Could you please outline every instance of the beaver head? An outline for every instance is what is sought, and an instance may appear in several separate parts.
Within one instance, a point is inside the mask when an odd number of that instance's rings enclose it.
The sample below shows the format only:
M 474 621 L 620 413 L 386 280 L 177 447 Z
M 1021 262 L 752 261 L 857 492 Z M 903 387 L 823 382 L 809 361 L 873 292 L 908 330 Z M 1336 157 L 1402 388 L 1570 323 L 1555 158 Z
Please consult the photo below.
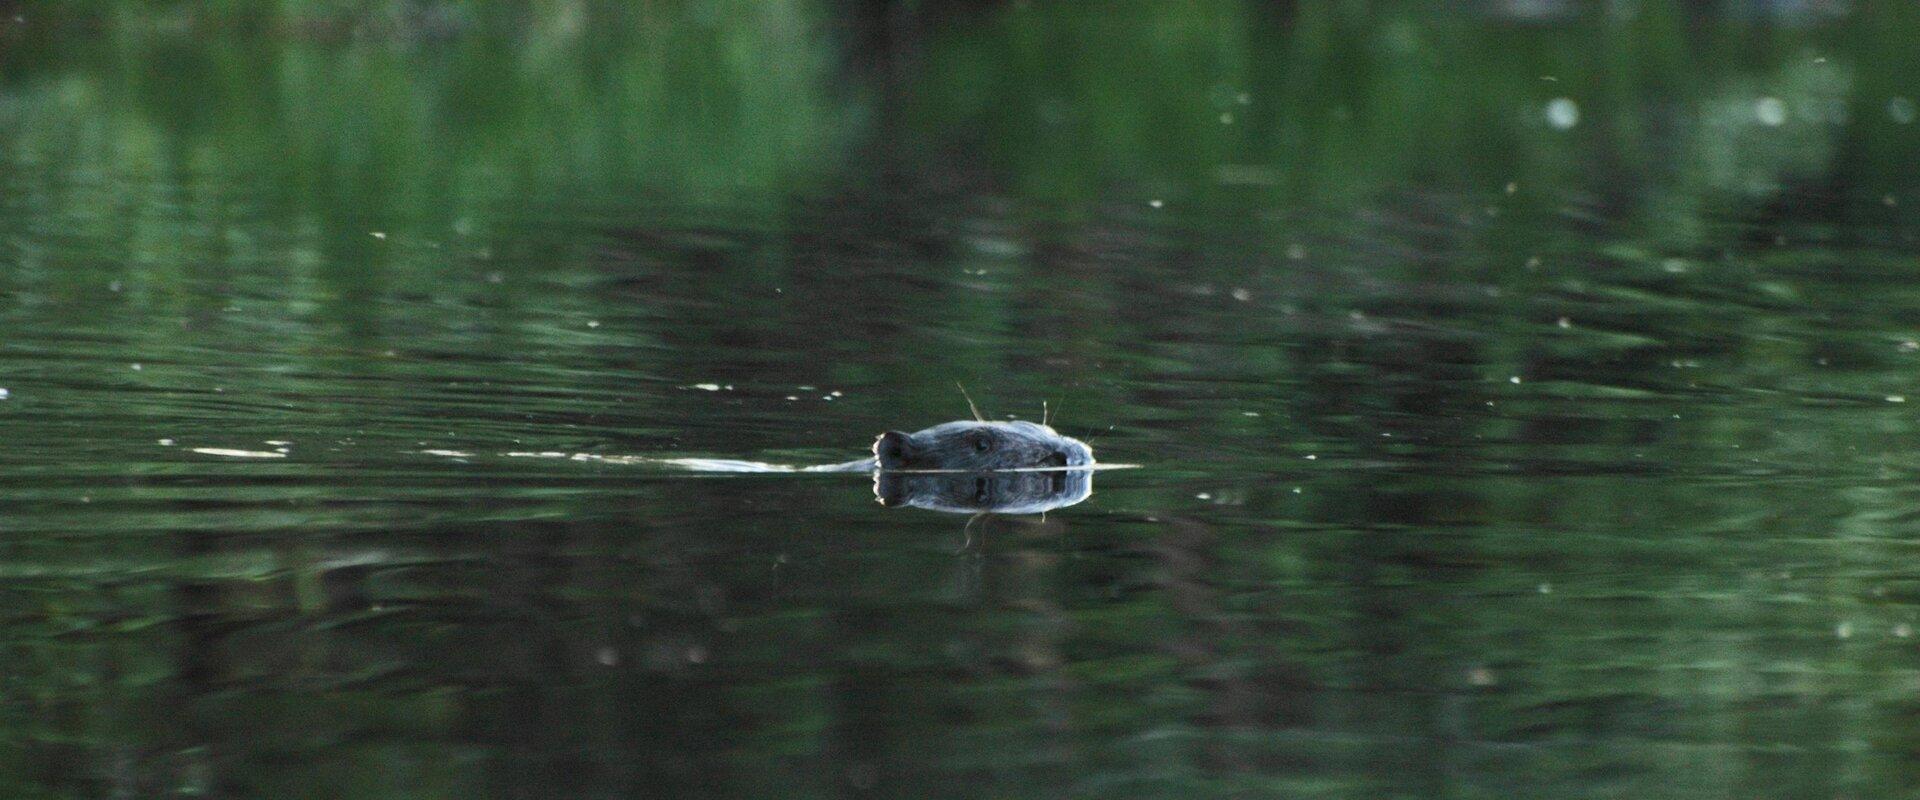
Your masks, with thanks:
M 879 470 L 943 470 L 986 471 L 1054 467 L 1080 467 L 1094 464 L 1091 449 L 1083 442 L 1061 435 L 1049 426 L 1025 421 L 957 421 L 931 427 L 911 434 L 889 430 L 877 438 L 873 450 Z
M 921 473 L 880 472 L 875 475 L 874 493 L 881 504 L 891 507 L 905 506 L 952 513 L 1038 514 L 1084 501 L 1091 495 L 1093 470 L 1060 470 L 1043 472 Z

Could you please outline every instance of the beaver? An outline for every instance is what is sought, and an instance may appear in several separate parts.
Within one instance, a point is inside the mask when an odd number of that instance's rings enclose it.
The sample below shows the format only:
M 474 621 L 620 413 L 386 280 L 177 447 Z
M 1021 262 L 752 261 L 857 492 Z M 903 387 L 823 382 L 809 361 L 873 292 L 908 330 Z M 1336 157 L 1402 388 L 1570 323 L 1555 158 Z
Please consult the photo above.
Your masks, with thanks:
M 874 457 L 848 462 L 802 468 L 809 472 L 879 472 L 897 471 L 920 472 L 982 472 L 1089 467 L 1095 464 L 1090 446 L 1080 441 L 1060 434 L 1048 425 L 1026 421 L 997 421 L 963 420 L 940 424 L 912 433 L 890 430 L 878 435 L 873 446 Z M 709 468 L 718 462 L 706 461 Z
M 1048 425 L 1026 421 L 997 421 L 965 420 L 941 424 L 912 433 L 890 430 L 876 437 L 872 457 L 842 463 L 800 467 L 752 461 L 700 458 L 641 459 L 701 472 L 990 472 L 1092 468 L 1095 464 L 1091 448 L 1081 441 L 1060 434 Z
M 1091 448 L 1083 442 L 1060 434 L 1048 425 L 1026 421 L 976 421 L 944 423 L 910 434 L 895 430 L 882 433 L 873 444 L 874 467 L 879 470 L 1003 471 L 1020 469 L 1082 467 L 1094 464 Z

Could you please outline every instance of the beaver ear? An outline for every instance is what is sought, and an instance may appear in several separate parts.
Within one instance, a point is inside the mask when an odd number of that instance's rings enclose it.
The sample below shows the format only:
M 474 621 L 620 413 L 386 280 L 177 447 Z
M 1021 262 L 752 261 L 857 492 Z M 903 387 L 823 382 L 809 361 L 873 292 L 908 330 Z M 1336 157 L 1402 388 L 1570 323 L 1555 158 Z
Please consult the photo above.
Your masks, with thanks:
M 898 465 L 906 460 L 910 451 L 910 439 L 907 434 L 897 431 L 886 431 L 876 439 L 873 451 L 880 466 L 884 467 Z

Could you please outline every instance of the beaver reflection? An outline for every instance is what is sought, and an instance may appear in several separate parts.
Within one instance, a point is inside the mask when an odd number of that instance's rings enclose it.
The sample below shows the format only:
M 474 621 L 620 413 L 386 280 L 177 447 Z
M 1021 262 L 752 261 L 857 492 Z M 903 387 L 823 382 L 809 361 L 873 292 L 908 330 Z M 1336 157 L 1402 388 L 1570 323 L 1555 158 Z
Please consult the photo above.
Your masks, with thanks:
M 889 507 L 907 506 L 950 513 L 1038 514 L 1083 502 L 1091 493 L 1092 470 L 1061 470 L 1055 471 L 926 474 L 883 472 L 876 474 L 874 489 L 877 501 Z

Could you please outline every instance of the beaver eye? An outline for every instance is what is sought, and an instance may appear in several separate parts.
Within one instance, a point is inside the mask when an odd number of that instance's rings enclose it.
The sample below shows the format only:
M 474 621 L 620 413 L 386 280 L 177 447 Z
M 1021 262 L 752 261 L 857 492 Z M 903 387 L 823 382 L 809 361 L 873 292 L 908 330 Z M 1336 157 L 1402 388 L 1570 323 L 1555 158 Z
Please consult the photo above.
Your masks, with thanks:
M 991 437 L 980 435 L 974 437 L 974 446 L 977 451 L 983 453 L 989 451 L 992 447 L 992 442 Z

